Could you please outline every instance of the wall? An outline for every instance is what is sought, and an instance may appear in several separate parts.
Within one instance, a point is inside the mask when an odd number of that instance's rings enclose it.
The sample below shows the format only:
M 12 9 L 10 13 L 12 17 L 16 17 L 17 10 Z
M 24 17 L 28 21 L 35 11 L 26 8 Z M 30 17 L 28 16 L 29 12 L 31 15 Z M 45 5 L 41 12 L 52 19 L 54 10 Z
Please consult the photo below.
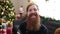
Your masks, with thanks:
M 12 4 L 13 3 L 15 10 L 16 15 L 17 13 L 17 12 L 20 6 L 22 5 L 24 9 L 24 11 L 26 11 L 26 7 L 28 3 L 29 4 L 28 0 L 11 0 Z

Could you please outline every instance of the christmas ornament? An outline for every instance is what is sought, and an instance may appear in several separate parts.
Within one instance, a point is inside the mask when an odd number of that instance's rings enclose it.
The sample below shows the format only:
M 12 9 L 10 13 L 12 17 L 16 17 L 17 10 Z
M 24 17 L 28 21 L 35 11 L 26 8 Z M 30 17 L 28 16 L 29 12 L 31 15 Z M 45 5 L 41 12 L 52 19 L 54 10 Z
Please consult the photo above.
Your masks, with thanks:
M 2 16 L 4 13 L 5 12 L 2 12 Z
M 9 1 L 5 1 L 8 3 L 9 3 Z
M 8 8 L 8 6 L 5 7 Z

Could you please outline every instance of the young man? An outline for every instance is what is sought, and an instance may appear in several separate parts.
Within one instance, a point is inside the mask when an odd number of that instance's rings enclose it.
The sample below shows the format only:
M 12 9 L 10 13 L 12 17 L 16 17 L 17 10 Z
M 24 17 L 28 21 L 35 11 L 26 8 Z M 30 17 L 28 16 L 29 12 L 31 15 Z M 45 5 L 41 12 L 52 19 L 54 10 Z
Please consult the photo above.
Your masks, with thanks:
M 18 30 L 19 25 L 24 21 L 21 20 L 24 20 L 23 16 L 24 10 L 22 6 L 20 7 L 19 8 L 18 15 L 16 15 L 16 18 L 13 22 L 13 27 L 12 31 L 13 29 L 13 34 L 17 34 L 19 31 L 18 32 L 19 28 Z
M 38 6 L 36 4 L 32 3 L 27 6 L 27 10 L 25 11 L 27 11 L 26 18 L 25 22 L 23 23 L 19 26 L 20 32 L 20 34 L 48 34 L 47 28 L 42 24 L 41 25 L 41 21 L 40 16 L 38 12 L 39 12 Z
M 24 10 L 22 6 L 20 8 L 19 6 L 19 11 L 17 11 L 16 18 L 16 20 L 20 20 L 22 17 L 24 13 Z

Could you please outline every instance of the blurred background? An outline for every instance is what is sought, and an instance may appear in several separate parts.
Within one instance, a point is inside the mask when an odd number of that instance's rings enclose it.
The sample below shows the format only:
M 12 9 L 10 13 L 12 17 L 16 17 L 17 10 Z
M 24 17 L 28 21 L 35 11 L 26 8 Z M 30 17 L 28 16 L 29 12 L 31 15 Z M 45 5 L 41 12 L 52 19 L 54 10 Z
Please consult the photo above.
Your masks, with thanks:
M 40 15 L 47 17 L 50 17 L 56 19 L 56 20 L 60 20 L 60 15 L 59 17 L 60 9 L 59 11 L 60 7 L 60 3 L 59 5 L 60 1 L 59 3 L 60 0 L 24 0 L 26 1 L 22 0 L 17 0 L 19 1 L 15 0 L 11 0 L 14 6 L 15 10 L 16 13 L 21 5 L 22 6 L 23 6 L 25 12 L 26 10 L 25 9 L 28 4 L 32 2 L 35 2 L 39 7 L 40 11 Z

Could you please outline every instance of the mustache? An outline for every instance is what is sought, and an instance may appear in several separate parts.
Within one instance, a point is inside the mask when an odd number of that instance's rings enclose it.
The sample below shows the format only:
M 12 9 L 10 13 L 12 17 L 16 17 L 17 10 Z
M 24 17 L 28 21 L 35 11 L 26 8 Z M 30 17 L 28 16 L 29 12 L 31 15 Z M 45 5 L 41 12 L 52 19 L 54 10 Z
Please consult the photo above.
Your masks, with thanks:
M 37 13 L 32 13 L 28 16 L 30 17 L 34 16 L 32 15 L 37 16 Z

